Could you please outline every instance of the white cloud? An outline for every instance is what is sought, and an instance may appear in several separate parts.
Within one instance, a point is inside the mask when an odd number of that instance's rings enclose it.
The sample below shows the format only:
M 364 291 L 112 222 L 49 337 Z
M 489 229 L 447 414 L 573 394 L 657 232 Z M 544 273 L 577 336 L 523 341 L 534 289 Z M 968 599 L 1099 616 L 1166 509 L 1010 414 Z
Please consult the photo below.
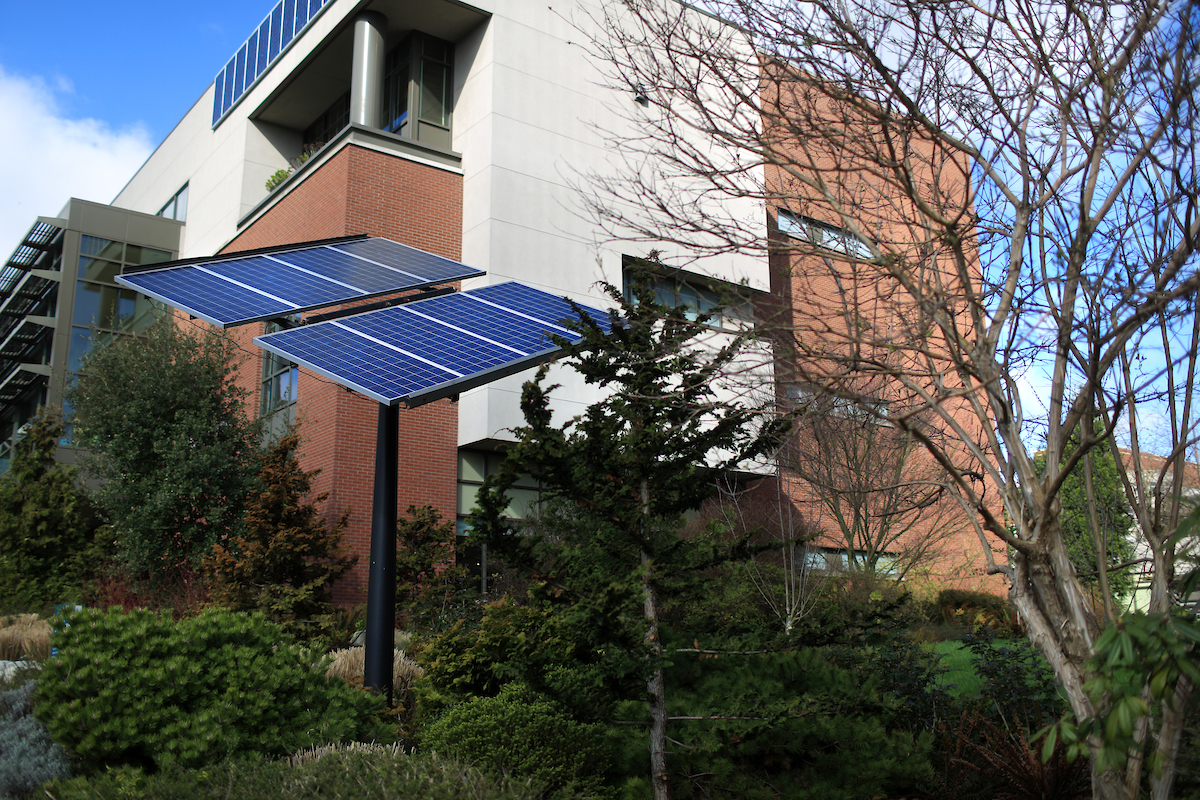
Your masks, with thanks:
M 108 204 L 152 152 L 153 146 L 148 130 L 142 125 L 116 130 L 102 120 L 67 118 L 61 109 L 60 98 L 73 90 L 69 79 L 60 77 L 50 80 L 13 74 L 0 66 L 0 140 L 0 228 L 0 257 L 6 259 L 38 216 L 55 216 L 72 196 Z

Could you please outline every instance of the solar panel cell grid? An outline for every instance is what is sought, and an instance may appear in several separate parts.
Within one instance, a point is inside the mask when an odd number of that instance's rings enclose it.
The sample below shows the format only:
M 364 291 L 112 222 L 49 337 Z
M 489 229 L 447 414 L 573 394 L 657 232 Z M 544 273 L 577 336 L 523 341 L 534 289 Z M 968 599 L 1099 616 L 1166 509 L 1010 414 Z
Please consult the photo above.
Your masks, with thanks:
M 404 402 L 411 406 L 449 396 L 547 360 L 557 349 L 548 338 L 547 330 L 560 330 L 530 315 L 497 308 L 500 299 L 526 309 L 557 308 L 549 313 L 555 316 L 570 306 L 552 295 L 518 284 L 506 284 L 419 301 L 411 304 L 266 335 L 255 339 L 260 346 L 387 404 Z M 598 320 L 608 316 L 595 309 L 585 309 Z M 492 302 L 480 302 L 477 294 L 486 294 Z

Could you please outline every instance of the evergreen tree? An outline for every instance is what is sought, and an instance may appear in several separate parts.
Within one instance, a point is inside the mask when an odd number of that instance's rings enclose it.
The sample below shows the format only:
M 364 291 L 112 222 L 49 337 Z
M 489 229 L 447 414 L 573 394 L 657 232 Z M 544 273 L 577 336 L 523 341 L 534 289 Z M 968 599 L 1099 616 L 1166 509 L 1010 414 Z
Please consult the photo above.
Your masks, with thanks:
M 214 603 L 239 611 L 261 610 L 265 615 L 291 633 L 307 639 L 333 610 L 331 587 L 357 560 L 342 547 L 342 537 L 349 518 L 349 510 L 332 526 L 321 517 L 317 506 L 327 498 L 327 492 L 311 498 L 312 483 L 319 471 L 303 472 L 296 455 L 301 440 L 294 426 L 261 456 L 258 490 L 252 492 L 246 504 L 245 532 L 217 543 L 202 561 L 209 581 L 209 597 Z
M 98 555 L 94 534 L 100 523 L 96 509 L 76 485 L 76 469 L 55 462 L 55 452 L 63 431 L 63 421 L 58 410 L 43 407 L 31 422 L 25 436 L 15 445 L 9 469 L 0 480 L 0 608 L 35 608 L 69 599 L 85 581 Z
M 479 513 L 473 533 L 513 563 L 537 570 L 575 613 L 630 620 L 624 630 L 609 630 L 614 646 L 646 654 L 646 696 L 651 718 L 651 772 L 656 798 L 667 795 L 666 709 L 660 617 L 663 599 L 691 569 L 720 559 L 711 542 L 683 539 L 679 534 L 685 512 L 697 509 L 716 489 L 716 475 L 774 447 L 784 424 L 766 420 L 760 410 L 720 396 L 717 387 L 748 344 L 747 335 L 716 334 L 708 324 L 719 309 L 697 316 L 694 309 L 661 305 L 647 277 L 639 271 L 629 300 L 610 284 L 604 288 L 621 309 L 606 320 L 583 319 L 575 328 L 583 337 L 578 345 L 556 337 L 570 366 L 608 395 L 560 428 L 551 422 L 550 396 L 555 387 L 545 384 L 546 367 L 523 389 L 522 406 L 526 421 L 498 473 L 488 478 L 479 495 Z M 578 509 L 581 524 L 518 536 L 505 516 L 508 503 L 505 493 L 523 472 L 540 480 L 546 498 L 560 498 Z M 704 350 L 697 341 L 699 337 L 723 339 L 723 346 Z
M 236 533 L 255 474 L 258 439 L 257 425 L 242 408 L 247 391 L 235 384 L 237 345 L 225 333 L 211 328 L 197 333 L 183 330 L 168 316 L 149 328 L 145 337 L 123 336 L 95 344 L 82 363 L 83 374 L 67 396 L 74 409 L 76 443 L 88 448 L 83 467 L 102 482 L 95 496 L 118 535 L 118 556 L 133 572 L 160 577 L 184 563 L 195 565 L 219 538 Z
M 1064 479 L 1059 494 L 1062 506 L 1060 520 L 1069 557 L 1082 584 L 1094 591 L 1099 587 L 1097 538 L 1102 542 L 1106 552 L 1106 564 L 1110 569 L 1134 560 L 1135 552 L 1130 536 L 1134 521 L 1124 491 L 1120 469 L 1106 443 L 1089 451 L 1094 503 L 1089 502 L 1083 462 L 1079 462 Z M 1118 597 L 1127 597 L 1133 589 L 1133 571 L 1128 566 L 1107 572 L 1112 594 Z M 1071 458 L 1079 445 L 1078 429 L 1069 440 L 1063 460 Z M 1040 474 L 1045 472 L 1046 456 L 1044 451 L 1035 456 L 1035 465 Z M 1093 508 L 1095 512 L 1095 527 L 1092 518 Z

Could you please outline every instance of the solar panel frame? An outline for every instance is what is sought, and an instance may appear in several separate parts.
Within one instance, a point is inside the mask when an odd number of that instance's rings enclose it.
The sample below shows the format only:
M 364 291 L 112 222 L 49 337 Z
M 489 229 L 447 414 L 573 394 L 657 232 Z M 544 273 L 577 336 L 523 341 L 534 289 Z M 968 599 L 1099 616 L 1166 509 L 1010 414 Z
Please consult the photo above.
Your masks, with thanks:
M 582 336 L 566 327 L 566 319 L 579 320 L 566 301 L 558 296 L 514 282 L 509 282 L 259 336 L 253 341 L 264 349 L 388 406 L 402 404 L 410 408 L 457 394 L 543 363 L 561 350 L 548 336 L 552 333 L 577 342 Z M 568 316 L 552 321 L 503 306 L 496 297 L 505 297 L 524 307 L 567 308 Z M 581 310 L 608 331 L 610 315 L 598 309 L 581 305 Z M 505 327 L 510 334 L 519 329 L 521 336 L 498 336 Z
M 485 275 L 484 271 L 389 240 L 376 238 L 324 244 L 249 255 L 233 255 L 191 264 L 148 269 L 117 276 L 116 282 L 222 328 L 290 316 L 345 303 L 367 300 Z

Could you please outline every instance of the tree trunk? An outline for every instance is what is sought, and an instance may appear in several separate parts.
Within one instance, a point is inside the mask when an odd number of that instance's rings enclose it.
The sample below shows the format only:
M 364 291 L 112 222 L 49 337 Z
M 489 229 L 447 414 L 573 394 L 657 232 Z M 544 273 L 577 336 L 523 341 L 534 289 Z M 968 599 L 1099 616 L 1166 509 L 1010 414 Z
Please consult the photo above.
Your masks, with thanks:
M 657 596 L 652 580 L 652 563 L 648 554 L 644 550 L 641 555 L 643 565 L 644 617 L 646 624 L 645 639 L 655 666 L 647 683 L 647 697 L 651 719 L 650 744 L 651 777 L 653 788 L 654 800 L 670 800 L 669 779 L 666 762 L 666 728 L 667 718 L 665 700 L 665 685 L 662 663 L 662 646 L 659 634 L 658 603 Z

